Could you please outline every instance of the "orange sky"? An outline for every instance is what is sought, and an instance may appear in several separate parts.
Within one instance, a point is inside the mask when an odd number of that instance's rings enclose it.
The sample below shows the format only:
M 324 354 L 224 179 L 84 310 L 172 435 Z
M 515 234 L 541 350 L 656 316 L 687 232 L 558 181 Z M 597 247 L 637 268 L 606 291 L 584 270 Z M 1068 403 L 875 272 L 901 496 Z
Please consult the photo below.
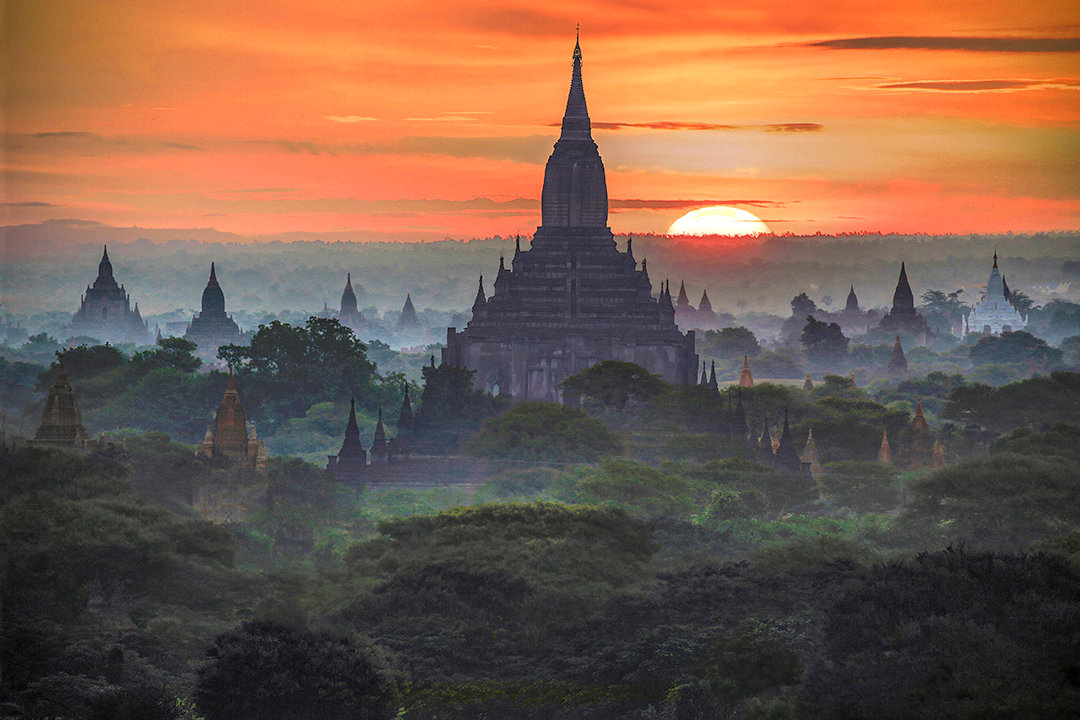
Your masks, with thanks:
M 585 89 L 612 201 L 610 224 L 616 232 L 661 232 L 687 209 L 723 203 L 751 210 L 778 232 L 1017 232 L 1080 228 L 1080 3 L 1055 1 L 906 2 L 729 0 L 707 10 L 677 0 L 506 2 L 237 2 L 193 0 L 123 2 L 11 0 L 3 5 L 5 65 L 3 225 L 70 217 L 120 226 L 214 228 L 250 236 L 294 231 L 399 233 L 401 240 L 531 233 L 539 221 L 539 190 L 568 89 L 575 23 L 581 22 Z

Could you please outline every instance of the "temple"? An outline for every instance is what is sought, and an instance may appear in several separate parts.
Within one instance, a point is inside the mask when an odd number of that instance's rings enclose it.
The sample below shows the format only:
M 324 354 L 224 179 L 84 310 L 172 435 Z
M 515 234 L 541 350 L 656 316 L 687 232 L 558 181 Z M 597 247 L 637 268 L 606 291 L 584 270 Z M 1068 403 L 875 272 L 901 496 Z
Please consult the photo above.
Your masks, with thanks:
M 200 315 L 193 317 L 185 333 L 184 338 L 197 344 L 198 348 L 197 353 L 204 358 L 216 358 L 218 347 L 228 344 L 241 344 L 242 334 L 236 322 L 226 314 L 224 294 L 218 282 L 214 263 L 212 263 L 208 282 L 202 295 Z
M 411 441 L 413 434 L 413 416 L 409 392 L 406 384 L 397 425 L 397 436 L 387 441 L 382 412 L 380 408 L 370 450 L 366 450 L 361 443 L 360 433 L 356 417 L 355 400 L 350 399 L 350 411 L 341 448 L 336 455 L 328 455 L 326 472 L 338 482 L 351 483 L 379 483 L 408 481 L 410 474 L 422 474 L 430 469 L 424 465 L 412 467 L 406 462 L 409 458 Z
M 266 469 L 268 460 L 267 454 L 263 443 L 252 428 L 249 436 L 246 412 L 240 400 L 233 376 L 230 372 L 223 400 L 216 411 L 214 426 L 208 428 L 203 441 L 197 445 L 196 454 L 206 459 L 219 461 L 229 465 L 244 466 L 257 470 Z
M 1005 332 L 1020 330 L 1026 326 L 1026 322 L 1009 300 L 1007 287 L 998 267 L 998 259 L 995 251 L 993 258 L 993 266 L 987 282 L 985 296 L 972 310 L 966 318 L 966 329 L 967 333 L 986 334 L 998 334 Z
M 914 297 L 907 277 L 905 264 L 902 263 L 897 285 L 894 294 L 892 308 L 881 320 L 879 325 L 880 329 L 895 333 L 903 333 L 917 336 L 916 343 L 920 345 L 925 345 L 931 334 L 924 317 L 915 310 Z
M 411 293 L 408 293 L 398 320 L 398 327 L 403 329 L 406 328 L 414 328 L 419 327 L 420 323 L 415 308 L 411 299 Z
M 901 344 L 900 336 L 896 335 L 894 344 L 889 362 L 887 368 L 888 373 L 896 375 L 902 375 L 908 371 L 908 363 Z
M 130 298 L 123 285 L 118 285 L 113 274 L 113 268 L 105 247 L 98 269 L 98 274 L 92 286 L 88 285 L 82 298 L 79 310 L 73 315 L 71 325 L 73 334 L 90 336 L 103 342 L 144 344 L 150 341 L 147 324 L 141 317 L 137 302 L 134 308 L 130 308 Z
M 45 445 L 85 448 L 88 440 L 74 392 L 65 372 L 62 355 L 58 360 L 58 373 L 47 397 L 41 422 L 31 443 Z
M 561 397 L 560 381 L 603 360 L 631 361 L 672 383 L 694 384 L 697 364 L 693 332 L 680 333 L 669 289 L 663 285 L 659 298 L 653 296 L 645 260 L 638 265 L 629 239 L 625 251 L 619 251 L 607 222 L 608 202 L 604 167 L 592 135 L 582 82 L 580 44 L 574 47 L 571 83 L 560 135 L 546 166 L 541 201 L 542 226 L 538 227 L 529 250 L 517 244 L 509 267 L 501 261 L 490 298 L 486 296 L 481 278 L 473 309 L 473 318 L 462 332 L 449 327 L 442 361 L 474 370 L 476 387 L 522 399 L 556 401 Z
M 366 319 L 359 310 L 356 296 L 351 281 L 351 273 L 347 273 L 347 281 L 340 300 L 340 308 L 337 318 L 343 324 L 355 330 L 360 328 L 366 323 Z

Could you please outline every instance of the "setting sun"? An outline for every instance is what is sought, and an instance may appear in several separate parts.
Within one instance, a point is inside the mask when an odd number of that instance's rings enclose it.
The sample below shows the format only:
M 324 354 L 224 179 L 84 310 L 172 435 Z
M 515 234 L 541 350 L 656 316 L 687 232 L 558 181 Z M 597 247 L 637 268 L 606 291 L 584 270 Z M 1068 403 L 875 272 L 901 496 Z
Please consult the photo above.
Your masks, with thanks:
M 767 225 L 751 212 L 742 209 L 724 206 L 711 206 L 690 211 L 672 223 L 668 229 L 668 234 L 700 236 L 706 235 L 739 236 L 770 234 L 771 230 Z

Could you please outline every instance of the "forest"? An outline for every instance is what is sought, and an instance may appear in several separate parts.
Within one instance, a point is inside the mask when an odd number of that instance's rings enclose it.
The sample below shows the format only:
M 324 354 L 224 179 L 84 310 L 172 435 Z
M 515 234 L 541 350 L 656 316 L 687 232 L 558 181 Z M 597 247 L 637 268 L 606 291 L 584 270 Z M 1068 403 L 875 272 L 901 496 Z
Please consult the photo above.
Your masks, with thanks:
M 313 317 L 303 324 L 269 323 L 249 345 L 224 347 L 249 417 L 274 445 L 265 474 L 269 501 L 244 521 L 219 526 L 201 518 L 191 501 L 194 486 L 241 481 L 250 470 L 205 462 L 193 453 L 227 381 L 222 372 L 204 372 L 191 344 L 173 337 L 135 353 L 91 344 L 64 352 L 64 366 L 94 440 L 86 451 L 35 446 L 9 431 L 0 450 L 0 540 L 3 550 L 0 716 L 15 718 L 537 718 L 1038 718 L 1070 716 L 1080 705 L 1080 380 L 1067 347 L 1048 359 L 1050 371 L 1029 373 L 1029 357 L 994 347 L 985 351 L 1016 380 L 990 385 L 972 378 L 980 358 L 955 361 L 959 371 L 925 370 L 915 355 L 908 373 L 861 382 L 818 371 L 815 382 L 676 387 L 626 363 L 602 363 L 564 381 L 579 407 L 511 402 L 472 389 L 469 371 L 361 342 L 337 322 Z M 380 408 L 391 436 L 406 386 L 416 407 L 416 446 L 427 452 L 464 454 L 489 464 L 477 481 L 412 487 L 336 483 L 321 467 L 340 442 L 350 396 L 355 398 L 365 444 Z M 37 415 L 60 365 L 26 359 L 0 362 L 6 406 Z M 774 463 L 763 447 L 775 427 L 803 452 L 811 430 L 819 468 L 812 474 Z M 916 406 L 941 452 L 933 463 L 916 463 Z M 716 340 L 747 350 L 746 332 Z M 880 462 L 883 433 L 893 449 L 891 462 Z M 1037 353 L 1046 346 L 1005 338 Z

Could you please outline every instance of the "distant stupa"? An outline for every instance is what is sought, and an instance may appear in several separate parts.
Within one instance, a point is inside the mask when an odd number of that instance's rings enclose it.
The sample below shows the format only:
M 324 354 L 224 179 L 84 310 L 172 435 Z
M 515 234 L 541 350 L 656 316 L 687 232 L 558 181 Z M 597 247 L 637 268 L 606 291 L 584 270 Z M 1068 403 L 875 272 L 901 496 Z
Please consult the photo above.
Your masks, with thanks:
M 215 358 L 220 346 L 228 344 L 241 344 L 243 335 L 234 320 L 226 314 L 224 294 L 217 279 L 215 265 L 212 261 L 208 282 L 202 294 L 201 310 L 197 317 L 193 317 L 185 333 L 184 338 L 197 344 L 198 354 L 204 357 Z
M 58 372 L 47 398 L 41 421 L 33 440 L 33 444 L 74 447 L 82 448 L 86 446 L 88 438 L 81 419 L 81 415 L 75 395 L 66 373 L 62 354 L 58 359 Z
M 1003 332 L 1020 330 L 1026 326 L 1026 322 L 1010 301 L 1009 292 L 1005 280 L 998 267 L 997 252 L 993 257 L 993 266 L 987 282 L 985 296 L 968 315 L 967 322 L 969 332 L 979 334 L 999 334 Z
M 105 246 L 93 286 L 88 285 L 81 301 L 79 310 L 72 316 L 71 329 L 74 334 L 93 337 L 103 342 L 143 344 L 149 342 L 150 336 L 146 322 L 142 319 L 137 303 L 131 308 L 129 295 L 122 285 L 118 285 L 113 274 L 113 268 L 107 252 Z
M 398 320 L 398 328 L 414 328 L 420 325 L 419 320 L 411 299 L 411 294 L 407 293 L 406 299 Z

